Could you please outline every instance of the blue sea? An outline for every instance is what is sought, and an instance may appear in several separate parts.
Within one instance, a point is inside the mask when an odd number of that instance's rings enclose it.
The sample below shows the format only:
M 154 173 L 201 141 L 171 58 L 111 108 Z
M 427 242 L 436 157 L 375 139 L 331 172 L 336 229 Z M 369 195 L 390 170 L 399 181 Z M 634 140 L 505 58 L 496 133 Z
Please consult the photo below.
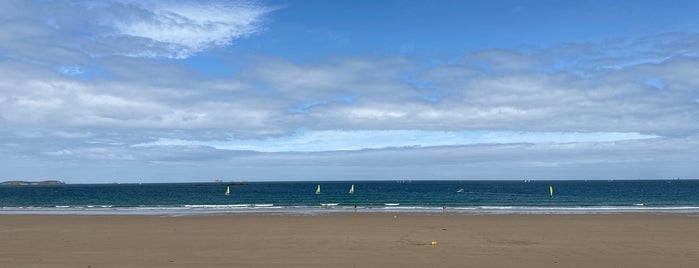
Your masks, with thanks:
M 483 214 L 581 214 L 637 212 L 672 213 L 699 213 L 699 180 L 621 180 L 609 181 L 591 180 L 587 181 L 343 181 L 321 182 L 251 182 L 242 184 L 210 183 L 111 184 L 78 184 L 23 186 L 0 186 L 0 214 L 96 214 L 119 215 L 182 215 L 244 213 L 287 213 L 310 214 L 345 212 L 413 212 Z M 347 193 L 353 184 L 356 190 L 353 194 Z M 315 193 L 318 184 L 322 187 L 319 195 Z M 230 187 L 231 195 L 225 195 L 226 187 Z M 553 186 L 553 196 L 549 191 L 549 186 Z

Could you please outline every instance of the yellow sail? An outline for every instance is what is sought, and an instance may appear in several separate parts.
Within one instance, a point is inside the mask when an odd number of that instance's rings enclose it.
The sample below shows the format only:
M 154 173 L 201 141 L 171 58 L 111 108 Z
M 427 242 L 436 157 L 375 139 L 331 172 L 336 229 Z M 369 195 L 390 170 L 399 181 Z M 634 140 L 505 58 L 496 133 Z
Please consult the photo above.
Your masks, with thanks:
M 316 190 L 315 194 L 320 194 L 321 189 L 320 186 L 321 185 L 318 185 Z
M 349 194 L 353 194 L 354 192 L 354 186 L 353 183 L 349 191 Z
M 227 186 L 227 188 L 225 194 L 226 195 L 230 195 L 230 186 Z
M 549 189 L 550 193 L 550 197 L 552 197 L 553 193 L 553 188 L 550 184 Z

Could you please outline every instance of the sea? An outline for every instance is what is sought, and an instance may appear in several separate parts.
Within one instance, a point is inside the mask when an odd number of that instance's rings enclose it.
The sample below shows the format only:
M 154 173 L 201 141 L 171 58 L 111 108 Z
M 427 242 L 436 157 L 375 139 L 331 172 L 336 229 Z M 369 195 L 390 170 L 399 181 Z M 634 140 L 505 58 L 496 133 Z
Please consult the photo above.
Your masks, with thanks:
M 379 212 L 447 213 L 476 214 L 592 214 L 637 212 L 658 213 L 699 213 L 699 180 L 613 180 L 557 181 L 522 180 L 516 181 L 342 181 L 300 182 L 193 183 L 33 185 L 28 186 L 0 185 L 0 214 L 141 215 L 154 215 L 177 216 L 208 214 L 251 213 L 290 214 L 308 215 L 328 213 Z M 355 193 L 348 193 L 353 184 Z M 224 193 L 230 188 L 230 196 Z M 316 194 L 318 186 L 322 189 Z

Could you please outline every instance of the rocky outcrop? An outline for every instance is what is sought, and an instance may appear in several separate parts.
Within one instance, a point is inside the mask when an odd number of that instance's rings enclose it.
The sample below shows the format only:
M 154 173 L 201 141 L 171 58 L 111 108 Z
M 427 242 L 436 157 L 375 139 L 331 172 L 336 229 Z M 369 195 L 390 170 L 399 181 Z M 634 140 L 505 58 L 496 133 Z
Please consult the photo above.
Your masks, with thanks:
M 64 182 L 56 180 L 35 181 L 22 181 L 17 180 L 13 181 L 8 181 L 0 182 L 0 185 L 61 185 L 65 184 Z

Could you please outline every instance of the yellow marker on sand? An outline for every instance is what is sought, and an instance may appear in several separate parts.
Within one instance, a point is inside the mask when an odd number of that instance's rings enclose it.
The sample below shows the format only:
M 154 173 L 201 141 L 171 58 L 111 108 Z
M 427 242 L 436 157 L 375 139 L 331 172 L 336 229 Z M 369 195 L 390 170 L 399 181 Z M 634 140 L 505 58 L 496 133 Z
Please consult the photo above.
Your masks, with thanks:
M 431 245 L 435 246 L 433 245 L 437 245 L 437 242 L 436 241 L 432 241 L 431 244 Z

